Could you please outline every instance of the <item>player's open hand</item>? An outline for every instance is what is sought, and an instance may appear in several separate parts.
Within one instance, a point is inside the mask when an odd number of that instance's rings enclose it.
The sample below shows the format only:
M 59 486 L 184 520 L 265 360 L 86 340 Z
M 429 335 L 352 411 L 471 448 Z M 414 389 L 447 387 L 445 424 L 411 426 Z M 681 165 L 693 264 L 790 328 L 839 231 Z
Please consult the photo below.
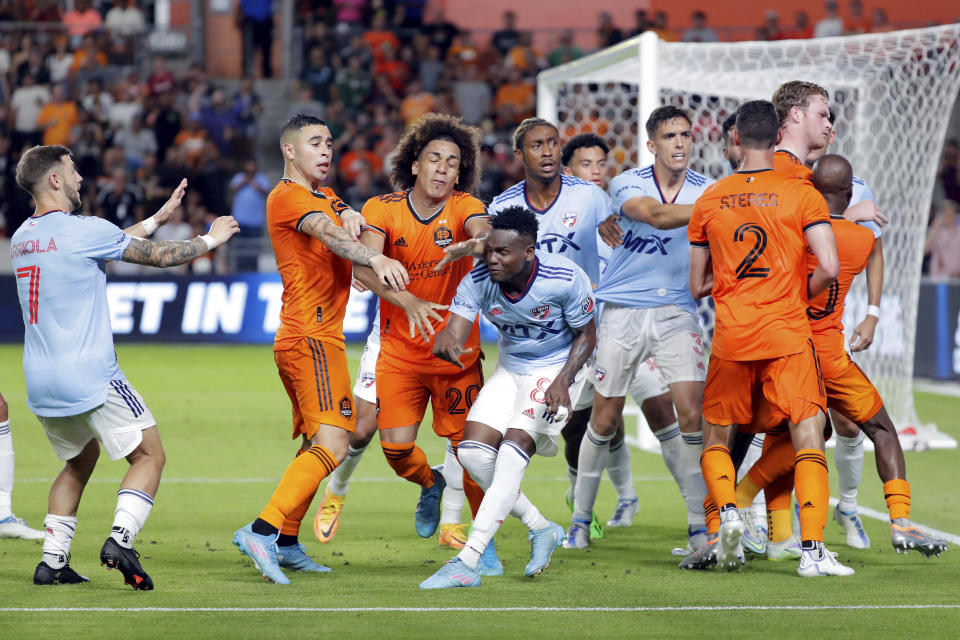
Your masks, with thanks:
M 180 205 L 188 184 L 188 180 L 183 178 L 170 197 L 152 217 L 154 221 L 160 227 L 167 223 L 171 220 L 173 213 Z
M 450 333 L 446 331 L 441 331 L 436 337 L 433 350 L 434 355 L 463 369 L 464 365 L 459 358 L 460 355 L 472 352 L 472 348 L 464 349 Z
M 872 315 L 868 315 L 854 330 L 849 343 L 851 352 L 857 352 L 865 350 L 869 348 L 873 342 L 878 319 Z
M 436 320 L 439 324 L 445 319 L 436 312 L 440 310 L 446 310 L 447 306 L 423 300 L 414 296 L 410 296 L 410 300 L 403 303 L 402 305 L 409 322 L 409 335 L 413 339 L 418 331 L 425 342 L 429 342 L 430 336 L 434 336 L 436 332 L 432 325 L 431 320 Z
M 223 245 L 234 235 L 240 231 L 239 225 L 235 219 L 231 216 L 220 216 L 215 218 L 208 233 L 217 242 L 217 246 Z
M 358 240 L 360 236 L 363 227 L 366 223 L 364 217 L 358 212 L 352 209 L 349 209 L 340 214 L 340 218 L 343 229 L 349 234 L 354 241 Z
M 385 283 L 391 287 L 396 293 L 405 290 L 406 286 L 410 282 L 408 273 L 400 262 L 381 254 L 376 256 L 371 259 L 371 267 L 380 281 Z
M 481 255 L 484 247 L 484 238 L 474 238 L 448 246 L 444 251 L 444 256 L 438 264 L 432 270 L 439 271 L 446 265 L 460 259 L 467 257 Z
M 615 249 L 622 244 L 624 235 L 622 229 L 618 223 L 620 215 L 612 214 L 598 226 L 598 232 L 602 240 L 610 247 Z
M 864 200 L 848 208 L 843 214 L 846 219 L 856 223 L 863 222 L 873 222 L 882 227 L 888 223 L 889 219 L 884 213 L 879 210 L 874 202 L 870 200 Z
M 546 390 L 544 399 L 546 406 L 546 410 L 544 416 L 548 421 L 564 421 L 572 411 L 572 407 L 569 395 L 569 381 L 562 379 L 562 376 L 558 376 Z

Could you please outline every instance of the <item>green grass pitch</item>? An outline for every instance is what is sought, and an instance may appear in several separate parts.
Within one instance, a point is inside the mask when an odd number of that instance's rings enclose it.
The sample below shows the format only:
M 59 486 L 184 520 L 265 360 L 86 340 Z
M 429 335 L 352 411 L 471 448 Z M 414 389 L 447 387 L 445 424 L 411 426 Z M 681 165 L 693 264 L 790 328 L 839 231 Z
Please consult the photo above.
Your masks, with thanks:
M 897 555 L 890 546 L 888 524 L 864 520 L 874 548 L 860 551 L 845 548 L 838 526 L 828 521 L 826 543 L 858 571 L 854 577 L 813 580 L 797 578 L 795 564 L 752 560 L 741 573 L 680 572 L 669 549 L 684 544 L 684 510 L 678 491 L 659 456 L 633 450 L 633 470 L 642 507 L 632 529 L 611 530 L 586 552 L 557 550 L 550 570 L 533 580 L 521 577 L 529 553 L 525 530 L 518 521 L 506 521 L 496 539 L 507 575 L 485 579 L 481 588 L 426 593 L 416 587 L 454 553 L 414 534 L 412 519 L 418 488 L 394 477 L 375 441 L 356 472 L 337 537 L 328 546 L 317 543 L 312 536 L 312 507 L 301 538 L 311 555 L 335 570 L 328 574 L 292 574 L 290 587 L 268 584 L 231 543 L 232 531 L 256 517 L 298 446 L 289 439 L 289 405 L 277 376 L 270 346 L 118 346 L 121 365 L 157 417 L 167 454 L 167 464 L 155 508 L 136 545 L 157 589 L 138 593 L 122 585 L 122 577 L 99 566 L 97 553 L 111 525 L 117 486 L 127 464 L 102 458 L 82 501 L 71 565 L 92 581 L 80 586 L 35 587 L 30 580 L 41 551 L 38 542 L 0 539 L 0 638 L 196 638 L 439 637 L 707 637 L 767 638 L 856 637 L 901 634 L 927 638 L 956 637 L 960 621 L 960 549 L 953 547 L 939 559 Z M 41 526 L 50 479 L 61 469 L 36 420 L 26 408 L 19 345 L 0 346 L 0 389 L 9 403 L 17 458 L 13 510 L 35 527 Z M 960 535 L 960 451 L 906 453 L 915 522 Z M 534 459 L 522 487 L 547 517 L 567 526 L 565 463 L 562 456 Z M 921 418 L 960 438 L 960 400 L 917 393 Z M 868 452 L 860 495 L 863 506 L 886 510 L 871 456 Z M 419 441 L 433 464 L 442 461 L 443 444 L 425 424 Z M 601 488 L 597 512 L 606 520 L 616 499 L 606 480 Z M 361 350 L 350 347 L 352 376 Z

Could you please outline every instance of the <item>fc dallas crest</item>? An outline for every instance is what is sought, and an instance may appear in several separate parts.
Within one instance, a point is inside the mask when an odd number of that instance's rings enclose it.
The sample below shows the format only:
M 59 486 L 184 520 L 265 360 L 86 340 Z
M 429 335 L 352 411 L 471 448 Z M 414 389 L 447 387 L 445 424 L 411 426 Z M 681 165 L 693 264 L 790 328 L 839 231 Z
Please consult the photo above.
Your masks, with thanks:
M 550 304 L 544 304 L 533 308 L 531 312 L 534 317 L 539 320 L 543 320 L 547 318 L 549 314 L 550 310 Z
M 561 222 L 568 228 L 573 229 L 577 221 L 577 214 L 574 212 L 568 212 L 563 214 L 561 218 Z

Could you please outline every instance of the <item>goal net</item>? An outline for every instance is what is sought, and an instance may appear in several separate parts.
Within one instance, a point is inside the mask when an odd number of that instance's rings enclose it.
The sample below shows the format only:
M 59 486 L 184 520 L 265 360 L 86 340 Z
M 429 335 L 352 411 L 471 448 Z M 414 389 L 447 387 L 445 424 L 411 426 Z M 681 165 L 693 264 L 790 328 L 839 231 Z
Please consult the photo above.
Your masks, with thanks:
M 592 132 L 603 136 L 611 146 L 610 161 L 616 172 L 651 163 L 643 124 L 652 109 L 668 103 L 685 109 L 692 115 L 694 140 L 691 169 L 718 178 L 731 172 L 721 153 L 721 123 L 745 101 L 770 98 L 782 81 L 806 79 L 828 89 L 838 138 L 830 150 L 851 160 L 855 175 L 870 185 L 878 205 L 892 219 L 883 232 L 885 275 L 881 317 L 873 346 L 854 357 L 878 388 L 899 430 L 904 448 L 955 447 L 957 443 L 931 425 L 920 425 L 914 406 L 912 377 L 919 287 L 924 241 L 938 161 L 952 107 L 960 86 L 960 25 L 826 39 L 728 43 L 666 43 L 648 33 L 538 75 L 538 115 L 556 123 L 564 140 L 577 133 Z M 865 276 L 861 273 L 848 295 L 844 322 L 848 335 L 866 314 Z M 708 299 L 699 305 L 706 339 L 713 337 L 713 303 Z

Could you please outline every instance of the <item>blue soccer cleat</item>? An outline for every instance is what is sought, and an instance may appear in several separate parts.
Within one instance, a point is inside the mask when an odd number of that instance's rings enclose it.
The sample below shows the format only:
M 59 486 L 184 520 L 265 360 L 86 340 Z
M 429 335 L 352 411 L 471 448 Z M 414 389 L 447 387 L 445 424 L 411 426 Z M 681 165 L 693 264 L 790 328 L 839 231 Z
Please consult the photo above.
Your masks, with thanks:
M 442 589 L 464 587 L 478 587 L 481 583 L 481 576 L 476 569 L 469 568 L 460 558 L 455 557 L 446 563 L 432 576 L 418 585 L 422 589 Z
M 500 576 L 504 574 L 504 568 L 497 554 L 493 538 L 492 538 L 481 556 L 477 571 L 482 576 Z
M 250 558 L 265 578 L 277 584 L 290 584 L 289 580 L 280 569 L 278 558 L 276 540 L 277 536 L 265 536 L 252 532 L 252 523 L 236 531 L 233 538 L 233 543 L 239 550 Z
M 562 543 L 566 534 L 565 530 L 558 524 L 550 522 L 548 526 L 540 529 L 530 531 L 529 538 L 531 545 L 530 562 L 525 566 L 524 575 L 530 577 L 538 575 L 549 567 L 552 554 Z
M 298 543 L 297 544 L 288 546 L 277 546 L 278 563 L 280 567 L 296 571 L 311 572 L 330 572 L 331 568 L 317 563 L 307 555 L 302 544 Z
M 445 480 L 442 474 L 442 465 L 432 468 L 434 483 L 429 489 L 422 488 L 415 513 L 415 526 L 417 534 L 421 537 L 428 538 L 435 533 L 439 525 L 441 514 L 441 497 L 446 484 Z

